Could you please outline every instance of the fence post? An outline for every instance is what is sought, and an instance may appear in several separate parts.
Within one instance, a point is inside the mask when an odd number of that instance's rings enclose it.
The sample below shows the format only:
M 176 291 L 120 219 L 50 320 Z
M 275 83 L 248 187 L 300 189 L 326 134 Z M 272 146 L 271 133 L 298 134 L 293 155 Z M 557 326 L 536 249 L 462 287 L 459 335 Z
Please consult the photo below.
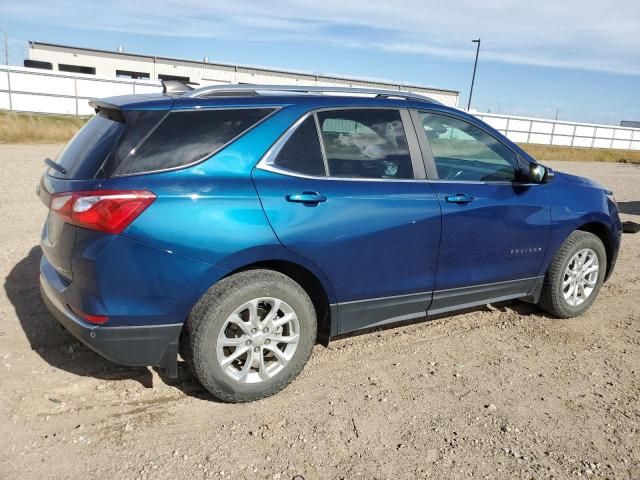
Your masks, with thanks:
M 12 104 L 12 94 L 10 76 L 10 70 L 8 64 L 7 67 L 7 71 L 6 69 L 7 75 L 8 94 L 9 106 L 9 111 L 13 111 Z
M 74 86 L 75 106 L 75 116 L 78 117 L 79 115 L 78 96 L 77 80 L 77 76 L 74 76 Z

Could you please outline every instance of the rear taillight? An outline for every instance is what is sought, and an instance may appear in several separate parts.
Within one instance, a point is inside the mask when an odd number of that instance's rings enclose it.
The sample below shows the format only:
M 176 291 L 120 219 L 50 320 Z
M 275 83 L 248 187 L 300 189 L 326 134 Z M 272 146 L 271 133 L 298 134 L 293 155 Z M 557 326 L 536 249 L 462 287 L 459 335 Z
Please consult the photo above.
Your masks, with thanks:
M 156 195 L 149 191 L 129 190 L 99 190 L 97 191 L 86 191 L 59 193 L 52 196 L 50 207 L 51 211 L 59 215 L 68 223 L 81 227 L 113 234 L 120 233 L 156 199 Z

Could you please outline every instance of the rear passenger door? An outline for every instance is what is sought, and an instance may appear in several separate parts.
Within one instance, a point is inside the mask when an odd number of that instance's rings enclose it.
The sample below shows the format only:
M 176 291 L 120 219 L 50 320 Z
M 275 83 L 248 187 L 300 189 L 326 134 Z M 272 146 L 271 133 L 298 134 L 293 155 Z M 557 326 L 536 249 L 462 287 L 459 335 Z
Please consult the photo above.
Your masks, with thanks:
M 338 303 L 339 333 L 389 322 L 425 316 L 434 286 L 436 261 L 440 236 L 440 208 L 436 194 L 425 178 L 425 171 L 414 128 L 407 110 L 382 108 L 350 108 L 320 111 L 305 115 L 280 139 L 254 171 L 253 177 L 267 216 L 281 242 L 290 250 L 311 260 L 326 273 L 333 285 Z

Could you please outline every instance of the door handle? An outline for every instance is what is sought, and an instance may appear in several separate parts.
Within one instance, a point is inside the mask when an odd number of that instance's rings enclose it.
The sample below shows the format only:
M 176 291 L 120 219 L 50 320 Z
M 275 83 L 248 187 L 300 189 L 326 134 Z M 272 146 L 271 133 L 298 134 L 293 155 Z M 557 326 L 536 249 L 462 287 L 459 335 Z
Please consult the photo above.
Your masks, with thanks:
M 463 193 L 456 193 L 458 194 L 446 196 L 445 199 L 447 202 L 451 203 L 466 204 L 471 202 L 475 199 L 473 197 Z
M 327 197 L 316 192 L 307 192 L 309 191 L 298 194 L 287 195 L 286 199 L 290 202 L 302 203 L 308 205 L 316 205 L 321 202 L 325 202 L 327 199 Z

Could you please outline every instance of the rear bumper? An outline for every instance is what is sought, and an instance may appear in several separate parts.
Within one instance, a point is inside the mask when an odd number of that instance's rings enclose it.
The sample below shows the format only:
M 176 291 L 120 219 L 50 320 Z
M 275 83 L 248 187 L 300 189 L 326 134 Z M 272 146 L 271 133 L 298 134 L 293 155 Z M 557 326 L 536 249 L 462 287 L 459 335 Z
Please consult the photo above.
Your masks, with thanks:
M 69 309 L 61 299 L 56 290 L 49 282 L 44 274 L 40 275 L 40 286 L 43 299 L 49 310 L 66 329 L 91 349 L 114 363 L 130 366 L 156 366 L 164 368 L 168 376 L 175 378 L 177 374 L 177 357 L 179 336 L 182 328 L 182 324 L 107 327 L 88 324 Z

